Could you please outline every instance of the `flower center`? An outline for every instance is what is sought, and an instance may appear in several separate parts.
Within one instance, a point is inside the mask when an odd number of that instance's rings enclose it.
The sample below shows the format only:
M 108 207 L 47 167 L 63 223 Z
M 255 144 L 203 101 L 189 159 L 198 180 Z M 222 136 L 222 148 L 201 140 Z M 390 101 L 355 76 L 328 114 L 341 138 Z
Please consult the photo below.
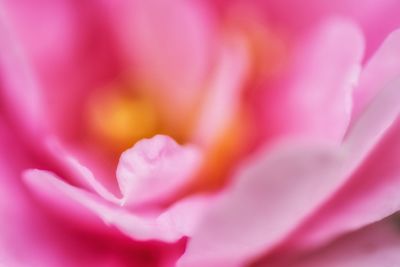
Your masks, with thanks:
M 149 138 L 157 134 L 165 134 L 170 136 L 180 143 L 196 142 L 195 137 L 198 126 L 203 121 L 207 122 L 214 120 L 213 126 L 207 125 L 201 129 L 206 129 L 207 144 L 203 146 L 205 158 L 203 165 L 197 174 L 192 185 L 184 191 L 182 195 L 190 194 L 195 191 L 217 189 L 224 183 L 236 161 L 242 157 L 258 141 L 254 141 L 257 131 L 256 120 L 251 111 L 251 103 L 243 96 L 261 79 L 269 78 L 279 73 L 285 60 L 286 50 L 285 42 L 276 35 L 267 30 L 262 23 L 244 15 L 244 19 L 228 21 L 225 28 L 227 35 L 240 40 L 240 47 L 233 47 L 226 57 L 217 63 L 215 77 L 211 76 L 207 90 L 198 93 L 198 98 L 190 109 L 183 112 L 174 112 L 175 108 L 150 91 L 142 90 L 135 91 L 119 86 L 96 92 L 89 102 L 88 107 L 88 122 L 89 132 L 102 146 L 106 145 L 111 150 L 115 156 L 132 146 L 142 138 Z M 226 95 L 226 99 L 221 101 L 221 95 Z M 227 40 L 227 48 L 232 45 Z
M 98 93 L 90 99 L 88 110 L 88 121 L 90 133 L 103 144 L 114 150 L 120 151 L 130 147 L 139 139 L 152 136 L 158 133 L 160 129 L 159 113 L 156 107 L 148 98 L 131 94 L 117 89 Z

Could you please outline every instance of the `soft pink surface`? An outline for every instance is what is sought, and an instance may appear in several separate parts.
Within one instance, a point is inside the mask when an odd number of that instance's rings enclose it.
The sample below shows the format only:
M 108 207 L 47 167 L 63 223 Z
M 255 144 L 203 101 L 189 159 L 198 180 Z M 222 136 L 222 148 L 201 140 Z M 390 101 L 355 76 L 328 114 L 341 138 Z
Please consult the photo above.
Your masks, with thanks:
M 272 248 L 284 239 L 309 216 L 337 191 L 351 179 L 351 175 L 382 138 L 399 115 L 400 111 L 400 100 L 399 79 L 397 81 L 385 87 L 359 120 L 350 130 L 343 144 L 339 146 L 320 145 L 316 142 L 300 144 L 292 143 L 279 145 L 266 153 L 261 155 L 238 173 L 233 182 L 206 213 L 199 227 L 190 240 L 186 251 L 180 262 L 181 266 L 199 266 L 204 265 L 217 266 L 221 264 L 228 266 L 233 263 L 242 262 L 259 255 Z M 397 210 L 392 199 L 388 205 L 384 205 L 374 211 L 379 213 L 375 215 L 373 210 L 369 210 L 369 217 L 358 217 L 349 211 L 349 215 L 356 217 L 358 221 L 358 227 L 379 219 Z M 396 190 L 396 180 L 387 180 L 387 190 Z M 394 160 L 398 159 L 398 154 L 385 154 L 389 159 Z M 391 197 L 382 193 L 378 201 L 387 202 L 382 197 Z M 357 198 L 352 195 L 354 201 L 361 201 L 363 197 L 369 198 L 362 195 Z M 399 170 L 396 166 L 393 172 L 394 177 L 399 175 Z M 247 228 L 245 236 L 239 229 Z M 327 231 L 335 231 L 333 227 L 327 227 Z M 312 227 L 311 232 L 320 230 Z M 364 190 L 363 194 L 368 194 L 368 190 Z M 339 223 L 347 224 L 343 220 Z M 341 227 L 336 223 L 334 227 Z M 379 153 L 379 150 L 371 153 Z M 354 203 L 350 201 L 346 205 Z
M 351 267 L 364 267 L 397 266 L 400 261 L 398 251 L 400 247 L 399 239 L 398 224 L 392 217 L 376 223 L 338 239 L 328 245 L 319 248 L 315 250 L 305 251 L 302 253 L 293 254 L 287 253 L 277 261 L 265 260 L 259 262 L 252 265 L 254 267 L 274 266 L 275 267 L 317 267 L 321 266 L 334 267 L 338 266 Z
M 0 219 L 0 265 L 13 266 L 202 266 L 278 266 L 286 256 L 292 266 L 371 266 L 400 265 L 400 259 L 394 252 L 399 246 L 399 237 L 394 228 L 395 216 L 378 222 L 400 210 L 400 139 L 400 35 L 399 5 L 396 0 L 338 1 L 215 1 L 108 1 L 41 0 L 37 1 L 4 1 L 0 6 Z M 190 130 L 183 140 L 173 135 L 157 135 L 139 140 L 122 152 L 109 152 L 87 132 L 86 112 L 91 97 L 111 89 L 149 96 L 160 111 L 164 123 Z M 227 181 L 224 187 L 212 192 L 203 192 L 193 187 L 210 166 L 217 167 L 207 162 L 213 148 L 233 137 L 239 130 L 250 131 L 247 135 L 258 139 L 237 141 L 253 154 L 240 153 L 240 162 L 229 162 L 229 177 L 211 177 Z M 257 77 L 255 59 L 258 55 L 255 46 L 266 44 L 255 41 L 246 23 L 266 28 L 271 33 L 266 42 L 278 39 L 286 44 L 281 67 L 276 73 Z M 254 127 L 249 127 L 245 119 L 250 119 Z
M 121 205 L 136 205 L 150 202 L 166 200 L 174 195 L 184 186 L 188 184 L 194 173 L 201 163 L 201 156 L 199 151 L 194 147 L 181 147 L 172 139 L 166 136 L 157 135 L 151 139 L 144 139 L 135 144 L 133 148 L 129 149 L 122 154 L 116 172 L 117 178 L 122 195 Z
M 29 157 L 27 151 L 19 145 L 17 140 L 7 128 L 2 120 L 0 126 L 1 132 L 0 145 L 8 154 L 1 153 L 0 167 L 2 183 L 0 191 L 3 200 L 0 204 L 0 226 L 1 265 L 9 266 L 87 266 L 170 266 L 174 260 L 182 252 L 183 242 L 168 245 L 156 242 L 138 243 L 120 236 L 111 229 L 107 230 L 105 225 L 93 220 L 103 230 L 99 232 L 94 229 L 85 233 L 78 230 L 69 220 L 59 219 L 49 211 L 46 203 L 41 204 L 33 199 L 22 184 L 20 177 L 22 170 L 36 165 L 36 161 Z M 88 215 L 79 211 L 83 208 L 80 204 L 76 210 L 76 206 L 67 206 L 71 209 L 58 210 L 58 212 L 71 214 L 75 216 L 86 215 L 82 217 L 74 217 L 77 222 L 81 224 L 87 223 Z M 68 202 L 68 198 L 57 195 L 52 201 Z M 59 191 L 53 191 L 53 196 Z M 43 180 L 43 185 L 47 182 Z

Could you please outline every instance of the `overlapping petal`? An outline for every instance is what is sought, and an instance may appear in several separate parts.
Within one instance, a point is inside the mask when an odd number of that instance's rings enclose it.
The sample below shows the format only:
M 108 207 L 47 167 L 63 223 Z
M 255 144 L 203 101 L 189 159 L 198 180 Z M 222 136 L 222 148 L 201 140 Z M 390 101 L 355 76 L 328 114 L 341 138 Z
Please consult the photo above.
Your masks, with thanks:
M 398 116 L 400 111 L 399 99 L 400 99 L 399 81 L 388 86 L 383 90 L 353 127 L 347 136 L 345 143 L 340 147 L 317 147 L 315 143 L 307 146 L 292 146 L 280 147 L 255 161 L 242 172 L 238 174 L 233 184 L 205 216 L 202 222 L 189 243 L 186 253 L 181 260 L 181 266 L 194 266 L 204 264 L 211 266 L 227 265 L 245 261 L 271 249 L 284 239 L 325 202 L 341 187 L 348 182 L 350 176 L 360 165 L 365 158 L 383 137 L 388 128 L 392 125 Z M 241 235 L 240 229 L 247 228 L 246 235 Z M 250 213 L 248 207 L 252 208 Z
M 284 136 L 306 136 L 318 139 L 330 140 L 337 143 L 341 141 L 349 124 L 352 106 L 352 91 L 358 77 L 364 45 L 362 34 L 355 24 L 350 21 L 340 18 L 336 18 L 324 22 L 294 47 L 292 52 L 293 56 L 291 65 L 286 73 L 278 82 L 268 86 L 258 97 L 258 101 L 263 119 L 263 129 L 268 137 L 280 138 Z M 346 42 L 340 42 L 336 40 L 346 40 Z

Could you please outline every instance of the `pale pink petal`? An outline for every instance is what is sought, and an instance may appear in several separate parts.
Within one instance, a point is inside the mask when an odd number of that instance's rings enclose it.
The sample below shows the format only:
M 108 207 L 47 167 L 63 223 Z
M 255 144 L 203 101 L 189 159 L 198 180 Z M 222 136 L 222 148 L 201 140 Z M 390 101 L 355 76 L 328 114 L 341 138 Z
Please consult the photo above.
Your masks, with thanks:
M 35 78 L 30 65 L 22 48 L 21 43 L 17 40 L 11 24 L 7 16 L 7 13 L 3 6 L 0 6 L 0 34 L 1 38 L 0 45 L 0 71 L 1 75 L 0 98 L 1 112 L 6 114 L 11 123 L 25 131 L 31 134 L 38 134 L 43 127 L 44 122 L 42 118 L 43 109 L 41 100 L 40 87 Z
M 199 150 L 191 146 L 180 146 L 170 137 L 161 135 L 157 135 L 149 139 L 143 139 L 122 154 L 117 169 L 117 177 L 120 189 L 122 193 L 122 205 L 137 205 L 150 202 L 158 202 L 166 200 L 171 197 L 188 184 L 195 175 L 200 166 L 201 161 L 201 155 Z
M 0 124 L 0 145 L 2 149 L 0 155 L 0 243 L 0 266 L 15 267 L 24 267 L 28 266 L 37 267 L 68 267 L 72 266 L 83 267 L 93 266 L 106 267 L 144 266 L 172 266 L 177 257 L 183 252 L 184 243 L 173 244 L 151 243 L 137 243 L 128 239 L 114 238 L 114 236 L 95 235 L 90 232 L 86 233 L 74 230 L 70 223 L 66 221 L 54 219 L 45 207 L 32 198 L 21 181 L 21 171 L 35 164 L 28 151 L 24 149 L 19 141 L 1 119 Z
M 360 76 L 360 82 L 354 92 L 354 104 L 353 119 L 356 119 L 382 87 L 392 81 L 400 75 L 400 30 L 397 30 L 389 35 L 377 51 L 367 63 Z
M 212 197 L 204 196 L 196 196 L 181 200 L 169 208 L 164 210 L 130 211 L 122 207 L 108 203 L 94 194 L 75 187 L 68 184 L 59 179 L 56 175 L 45 171 L 35 170 L 30 170 L 24 173 L 24 179 L 28 187 L 40 202 L 49 210 L 58 217 L 65 221 L 89 232 L 102 236 L 115 236 L 116 234 L 112 229 L 117 229 L 124 234 L 134 240 L 160 240 L 166 242 L 175 242 L 185 236 L 191 235 L 199 219 L 211 203 Z
M 319 209 L 314 216 L 311 216 L 304 225 L 297 230 L 293 236 L 289 239 L 289 243 L 302 246 L 309 247 L 317 246 L 328 241 L 336 236 L 346 232 L 355 230 L 386 217 L 400 210 L 400 168 L 398 164 L 400 161 L 400 145 L 398 141 L 398 137 L 400 133 L 400 121 L 390 130 L 363 164 L 351 178 L 348 183 L 337 194 L 333 195 L 332 199 Z
M 85 108 L 88 95 L 98 88 L 103 88 L 116 78 L 122 72 L 120 67 L 118 50 L 114 46 L 114 39 L 109 29 L 109 25 L 105 25 L 100 1 L 92 2 L 61 0 L 41 0 L 33 2 L 29 0 L 10 1 L 6 0 L 2 4 L 12 26 L 12 31 L 19 43 L 18 47 L 25 58 L 23 64 L 14 61 L 21 69 L 27 63 L 34 79 L 40 82 L 39 94 L 41 98 L 40 107 L 45 114 L 46 120 L 41 117 L 41 123 L 46 122 L 50 130 L 54 131 L 61 137 L 73 138 L 80 134 L 83 127 L 80 123 L 84 120 Z M 22 84 L 19 89 L 14 91 L 25 90 L 20 99 L 26 106 L 33 105 L 36 101 L 34 97 L 28 99 L 30 90 Z M 21 77 L 24 72 L 15 71 L 14 75 Z M 27 79 L 21 79 L 21 83 Z
M 380 92 L 379 96 L 372 102 L 368 110 L 363 114 L 345 143 L 345 148 L 350 151 L 352 159 L 359 158 L 360 152 L 368 156 L 353 175 L 348 179 L 348 183 L 325 205 L 301 227 L 291 239 L 296 243 L 307 246 L 317 245 L 330 239 L 344 232 L 356 229 L 381 219 L 399 210 L 400 206 L 400 168 L 398 164 L 400 160 L 400 149 L 398 140 L 400 123 L 399 119 L 400 80 L 397 81 Z
M 134 214 L 123 208 L 110 204 L 93 194 L 72 186 L 62 181 L 55 175 L 48 172 L 36 170 L 30 170 L 25 173 L 24 177 L 28 187 L 45 203 L 52 203 L 50 205 L 62 210 L 65 215 L 70 218 L 75 218 L 76 223 L 83 225 L 88 225 L 91 227 L 102 227 L 106 229 L 106 225 L 113 226 L 128 236 L 136 240 L 149 240 L 153 239 L 162 240 L 168 242 L 175 242 L 183 236 L 176 231 L 174 227 L 170 227 L 157 223 L 156 218 L 153 214 L 149 214 L 140 216 Z M 99 219 L 103 220 L 103 224 Z
M 97 170 L 97 174 L 96 178 L 92 170 L 88 168 L 84 165 L 78 160 L 79 156 L 70 151 L 59 141 L 53 136 L 53 137 L 48 136 L 44 141 L 43 149 L 48 151 L 49 154 L 55 162 L 57 162 L 72 181 L 76 185 L 96 193 L 103 198 L 113 203 L 119 203 L 121 199 L 110 190 L 114 186 L 106 186 L 100 182 Z M 96 163 L 92 168 L 98 166 Z M 101 181 L 107 180 L 104 177 Z M 107 179 L 108 181 L 111 179 Z
M 336 18 L 324 22 L 300 41 L 291 52 L 294 58 L 291 69 L 284 77 L 261 92 L 258 100 L 263 118 L 262 126 L 269 137 L 296 136 L 306 136 L 336 142 L 341 142 L 350 120 L 352 105 L 352 91 L 358 76 L 364 46 L 362 34 L 358 28 L 351 22 L 341 18 Z M 339 43 L 338 40 L 346 40 Z
M 133 70 L 143 79 L 153 87 L 148 89 L 169 103 L 174 102 L 175 108 L 192 103 L 193 99 L 205 86 L 204 82 L 211 63 L 211 48 L 214 41 L 213 33 L 215 26 L 212 21 L 212 17 L 209 12 L 204 1 L 158 1 L 137 0 L 133 1 L 126 1 L 119 4 L 113 3 L 112 8 L 115 12 L 116 29 L 120 34 L 122 45 L 127 54 L 137 67 Z
M 230 266 L 244 261 L 271 246 L 302 217 L 318 204 L 320 200 L 333 185 L 339 182 L 332 177 L 342 157 L 330 147 L 313 145 L 292 145 L 288 144 L 268 153 L 265 158 L 259 159 L 243 169 L 237 176 L 233 185 L 210 206 L 204 217 L 190 240 L 185 254 L 181 260 L 179 266 Z M 245 229 L 246 234 L 242 234 Z
M 400 266 L 400 237 L 396 217 L 370 226 L 366 228 L 343 237 L 327 246 L 299 257 L 297 260 L 293 260 L 291 264 L 285 264 L 284 267 L 339 267 L 381 267 L 385 266 L 390 267 Z M 262 264 L 254 266 L 267 266 Z
M 201 220 L 201 218 L 206 211 L 209 206 L 213 203 L 214 196 L 202 195 L 197 195 L 188 197 L 177 202 L 173 205 L 165 212 L 158 218 L 159 222 L 165 224 L 175 225 L 183 235 L 188 236 L 192 236 L 198 224 Z
M 390 32 L 400 27 L 400 19 L 398 12 L 400 5 L 399 1 L 395 0 L 344 0 L 330 1 L 310 0 L 305 3 L 302 1 L 285 0 L 281 1 L 258 0 L 252 1 L 238 0 L 247 4 L 254 5 L 265 14 L 265 15 L 276 27 L 283 27 L 294 35 L 301 35 L 314 25 L 319 23 L 327 17 L 334 15 L 343 16 L 353 20 L 360 25 L 366 37 L 367 43 L 367 58 L 370 56 Z M 239 1 L 222 0 L 223 6 L 228 7 L 234 2 Z
M 193 266 L 229 264 L 248 260 L 253 257 L 266 252 L 286 237 L 340 188 L 341 188 L 371 150 L 380 140 L 388 128 L 396 119 L 400 111 L 400 99 L 399 80 L 383 90 L 370 106 L 350 132 L 343 146 L 335 147 L 317 146 L 315 141 L 310 145 L 292 145 L 280 146 L 250 163 L 235 178 L 233 183 L 213 206 L 209 208 L 191 239 L 185 254 L 181 259 L 181 266 Z M 246 229 L 246 235 L 242 234 L 241 229 Z
M 205 97 L 203 106 L 194 133 L 194 140 L 199 143 L 206 146 L 214 143 L 215 137 L 220 135 L 227 127 L 231 123 L 233 118 L 237 113 L 241 104 L 241 99 L 245 83 L 249 73 L 249 56 L 245 46 L 243 36 L 232 36 L 221 45 L 217 62 L 217 67 L 208 85 L 208 89 Z
M 362 114 L 356 122 L 352 124 L 347 133 L 343 145 L 346 151 L 350 153 L 349 159 L 354 162 L 361 160 L 365 157 L 384 136 L 386 132 L 394 123 L 398 117 L 400 112 L 400 106 L 399 102 L 400 100 L 400 75 L 397 79 L 387 84 L 382 84 L 383 89 L 379 93 L 371 102 L 366 110 Z

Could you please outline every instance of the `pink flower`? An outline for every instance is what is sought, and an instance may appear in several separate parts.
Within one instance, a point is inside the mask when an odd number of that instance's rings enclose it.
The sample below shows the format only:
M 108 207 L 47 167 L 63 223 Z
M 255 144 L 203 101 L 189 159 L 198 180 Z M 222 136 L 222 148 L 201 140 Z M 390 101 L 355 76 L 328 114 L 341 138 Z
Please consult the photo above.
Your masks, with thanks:
M 344 1 L 183 1 L 76 1 L 68 0 L 10 1 L 0 4 L 0 177 L 0 266 L 228 266 L 360 266 L 375 267 L 400 265 L 398 219 L 395 213 L 400 210 L 400 139 L 400 31 L 399 2 L 390 0 Z

